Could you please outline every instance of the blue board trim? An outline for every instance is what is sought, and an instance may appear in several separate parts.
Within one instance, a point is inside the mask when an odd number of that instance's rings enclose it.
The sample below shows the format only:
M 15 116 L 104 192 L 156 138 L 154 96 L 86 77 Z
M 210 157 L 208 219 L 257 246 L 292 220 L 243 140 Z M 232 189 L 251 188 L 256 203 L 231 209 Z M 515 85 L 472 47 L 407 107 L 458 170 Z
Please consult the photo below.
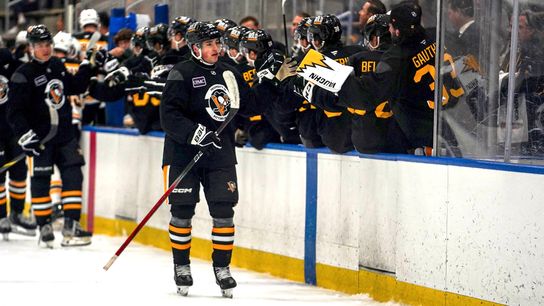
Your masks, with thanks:
M 304 269 L 305 283 L 313 285 L 317 285 L 316 270 L 316 241 L 317 219 L 317 196 L 318 178 L 317 180 L 318 170 L 317 153 L 313 152 L 308 152 L 306 160 L 306 199 L 305 220 Z
M 429 157 L 404 154 L 387 154 L 383 153 L 377 154 L 363 154 L 354 151 L 343 154 L 343 156 L 357 156 L 361 158 L 378 160 L 407 162 L 429 164 L 433 164 L 453 166 L 486 169 L 511 172 L 537 174 L 544 175 L 544 166 L 536 165 L 519 164 L 490 161 L 475 160 L 463 158 L 435 157 Z M 310 154 L 336 154 L 325 148 L 313 149 L 306 148 L 301 145 L 271 143 L 265 146 L 266 149 L 290 151 L 303 152 Z M 141 136 L 137 129 L 131 129 L 106 127 L 84 126 L 83 131 L 93 131 L 99 133 L 104 133 L 119 134 L 133 136 Z M 144 136 L 164 138 L 164 132 L 153 131 Z

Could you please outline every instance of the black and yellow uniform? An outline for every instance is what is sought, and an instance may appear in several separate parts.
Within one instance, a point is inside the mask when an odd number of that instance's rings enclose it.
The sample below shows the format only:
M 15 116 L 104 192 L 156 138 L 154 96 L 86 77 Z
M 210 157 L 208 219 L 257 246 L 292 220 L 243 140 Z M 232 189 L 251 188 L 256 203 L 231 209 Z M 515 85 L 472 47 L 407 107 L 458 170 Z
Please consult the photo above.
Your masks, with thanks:
M 21 147 L 17 144 L 17 139 L 7 121 L 7 105 L 9 89 L 9 80 L 14 71 L 21 63 L 15 60 L 10 52 L 7 48 L 1 48 L 0 51 L 0 165 L 4 165 L 22 153 Z M 2 172 L 0 176 L 0 219 L 7 218 L 7 200 L 9 195 L 9 200 L 11 214 L 21 214 L 24 209 L 24 204 L 26 196 L 26 185 L 27 169 L 25 160 L 21 160 L 12 166 L 7 170 L 9 174 L 9 183 L 6 187 L 6 173 Z
M 72 123 L 72 107 L 65 96 L 80 94 L 86 91 L 92 71 L 88 64 L 81 65 L 76 75 L 69 74 L 64 65 L 58 58 L 53 57 L 44 63 L 33 60 L 19 67 L 12 76 L 8 103 L 8 120 L 18 140 L 32 129 L 40 140 L 48 134 L 50 127 L 50 118 L 48 104 L 57 110 L 59 122 L 56 136 L 45 144 L 45 150 L 38 156 L 34 156 L 29 159 L 29 170 L 31 174 L 31 181 L 32 203 L 37 222 L 41 226 L 51 222 L 52 205 L 49 193 L 50 177 L 53 171 L 53 165 L 57 165 L 60 170 L 63 183 L 63 200 L 65 217 L 78 221 L 80 217 L 81 207 L 82 174 L 81 169 L 84 161 Z
M 236 69 L 220 61 L 213 65 L 207 65 L 194 58 L 175 65 L 171 71 L 165 86 L 160 107 L 161 124 L 166 134 L 163 155 L 163 167 L 165 175 L 165 183 L 170 184 L 201 148 L 189 143 L 194 132 L 201 125 L 212 131 L 216 130 L 229 114 L 229 104 L 220 102 L 228 102 L 228 90 L 222 75 L 224 70 L 236 71 Z M 172 193 L 169 198 L 173 220 L 191 220 L 196 204 L 199 200 L 199 183 L 203 185 L 211 216 L 216 220 L 232 219 L 234 213 L 233 206 L 238 202 L 238 192 L 235 166 L 236 162 L 233 125 L 229 125 L 220 136 L 222 148 L 206 158 L 202 158 Z M 171 221 L 171 231 L 185 236 L 171 240 L 175 264 L 182 265 L 189 263 L 190 238 L 190 229 L 176 227 L 177 222 Z M 232 239 L 225 243 L 214 243 L 213 261 L 215 266 L 225 267 L 229 265 L 233 242 L 234 226 L 221 229 L 214 227 L 214 231 L 228 230 Z M 255 107 L 255 94 L 248 86 L 239 73 L 235 72 L 240 93 L 241 103 L 240 114 L 248 114 L 258 111 Z
M 82 117 L 82 122 L 84 125 L 91 124 L 105 124 L 106 119 L 105 116 L 105 105 L 94 97 L 89 95 L 84 97 L 84 107 Z M 87 46 L 94 32 L 80 32 L 73 35 L 78 41 L 81 47 L 82 54 L 85 54 L 87 50 Z M 108 37 L 102 34 L 95 46 L 100 49 L 108 49 Z
M 332 151 L 338 153 L 344 153 L 353 149 L 353 145 L 351 139 L 351 112 L 344 107 L 333 105 L 330 103 L 317 103 L 320 110 L 316 112 L 317 131 L 320 136 L 323 143 Z M 329 46 L 325 45 L 320 51 L 324 55 L 331 58 L 345 66 L 348 62 L 350 56 L 364 49 L 359 46 L 345 46 L 340 42 Z M 331 100 L 335 99 L 334 95 L 325 98 Z M 309 101 L 313 103 L 314 101 Z

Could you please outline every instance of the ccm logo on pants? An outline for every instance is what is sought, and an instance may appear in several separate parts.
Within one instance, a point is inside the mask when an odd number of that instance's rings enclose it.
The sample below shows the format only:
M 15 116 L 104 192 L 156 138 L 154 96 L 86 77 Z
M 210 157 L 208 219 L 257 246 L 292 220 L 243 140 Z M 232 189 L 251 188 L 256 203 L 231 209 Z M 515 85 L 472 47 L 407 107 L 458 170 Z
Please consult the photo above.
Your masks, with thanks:
M 177 188 L 173 189 L 172 193 L 178 193 L 183 194 L 188 193 L 192 193 L 192 188 Z

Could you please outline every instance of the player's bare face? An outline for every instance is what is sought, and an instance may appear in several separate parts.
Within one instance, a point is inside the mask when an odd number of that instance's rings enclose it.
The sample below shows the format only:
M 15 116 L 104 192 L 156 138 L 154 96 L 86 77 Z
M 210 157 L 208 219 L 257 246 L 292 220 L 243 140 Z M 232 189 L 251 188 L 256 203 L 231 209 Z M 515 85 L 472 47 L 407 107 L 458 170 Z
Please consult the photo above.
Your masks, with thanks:
M 220 51 L 222 48 L 222 44 L 221 44 L 219 39 L 211 39 L 213 40 L 208 40 L 203 42 L 201 46 L 202 57 L 203 58 L 201 59 L 210 64 L 215 64 L 218 60 Z
M 229 48 L 228 51 L 231 58 L 241 58 L 241 54 L 238 50 L 233 48 Z
M 51 42 L 45 41 L 41 42 L 39 42 L 32 44 L 32 49 L 33 55 L 37 60 L 42 61 L 47 61 L 51 58 L 52 54 L 52 46 Z

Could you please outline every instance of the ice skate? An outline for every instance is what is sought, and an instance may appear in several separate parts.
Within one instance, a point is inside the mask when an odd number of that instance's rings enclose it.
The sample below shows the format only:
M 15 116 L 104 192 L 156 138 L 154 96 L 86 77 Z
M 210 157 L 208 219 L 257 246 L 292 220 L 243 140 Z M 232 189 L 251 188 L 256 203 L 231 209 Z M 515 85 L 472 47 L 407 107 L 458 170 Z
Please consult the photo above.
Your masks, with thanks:
M 9 217 L 11 224 L 13 234 L 14 233 L 32 237 L 36 235 L 37 223 L 30 217 L 26 217 L 21 213 L 12 213 Z
M 61 203 L 54 203 L 53 206 L 52 220 L 54 230 L 62 230 L 64 222 L 64 214 Z
M 12 228 L 10 222 L 7 217 L 3 217 L 5 218 L 0 219 L 0 232 L 2 235 L 3 240 L 7 241 L 8 239 L 9 241 L 9 234 L 12 230 Z
M 46 224 L 42 226 L 40 226 L 40 233 L 38 243 L 39 246 L 42 242 L 48 248 L 53 248 L 54 234 L 53 229 L 51 224 Z
M 64 237 L 62 243 L 61 241 L 61 246 L 65 247 L 74 246 L 85 246 L 91 244 L 92 233 L 87 231 L 83 230 L 79 222 L 69 218 L 65 218 L 62 233 Z
M 237 285 L 236 281 L 235 281 L 230 272 L 230 268 L 228 266 L 226 267 L 213 267 L 216 280 L 216 283 L 220 286 L 221 290 L 222 296 L 228 298 L 232 298 L 233 296 L 233 290 Z
M 174 279 L 176 283 L 177 289 L 177 293 L 183 296 L 187 296 L 188 294 L 189 288 L 193 285 L 193 281 L 189 264 L 185 265 L 176 265 L 175 263 L 174 267 L 175 275 L 174 274 Z

